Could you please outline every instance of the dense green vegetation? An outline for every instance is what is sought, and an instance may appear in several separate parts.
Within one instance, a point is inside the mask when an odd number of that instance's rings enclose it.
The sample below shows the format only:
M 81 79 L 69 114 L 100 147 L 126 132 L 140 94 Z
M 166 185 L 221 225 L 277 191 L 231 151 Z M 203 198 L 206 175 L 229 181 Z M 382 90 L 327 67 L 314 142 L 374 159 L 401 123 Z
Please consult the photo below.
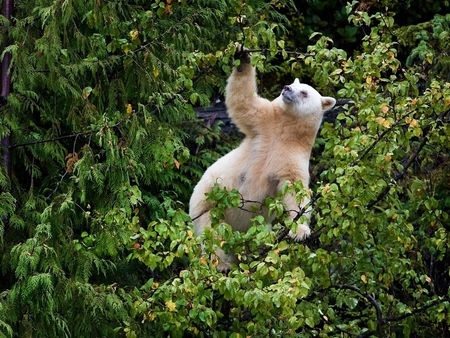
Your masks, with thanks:
M 0 21 L 3 69 L 1 76 L 0 136 L 2 143 L 0 182 L 0 337 L 356 337 L 450 337 L 450 167 L 450 82 L 450 13 L 449 1 L 386 1 L 343 4 L 337 0 L 300 2 L 286 0 L 148 1 L 14 0 L 11 19 L 4 9 L 13 1 L 3 0 L 3 15 Z M 262 95 L 273 99 L 295 77 L 316 87 L 321 94 L 349 100 L 339 108 L 334 123 L 324 122 L 311 159 L 312 237 L 297 244 L 284 237 L 288 223 L 279 197 L 265 202 L 279 215 L 271 233 L 257 216 L 249 233 L 231 233 L 228 225 L 214 221 L 214 229 L 223 239 L 207 233 L 203 255 L 187 212 L 190 193 L 206 167 L 240 141 L 220 133 L 220 126 L 206 127 L 197 120 L 194 108 L 209 105 L 222 91 L 233 65 L 236 46 L 241 43 L 253 51 L 253 61 L 259 70 Z M 226 275 L 217 272 L 209 254 L 219 245 L 238 252 L 241 262 Z M 214 189 L 209 197 L 218 202 L 214 215 L 241 203 L 239 192 Z M 300 196 L 305 193 L 297 184 L 293 186 Z

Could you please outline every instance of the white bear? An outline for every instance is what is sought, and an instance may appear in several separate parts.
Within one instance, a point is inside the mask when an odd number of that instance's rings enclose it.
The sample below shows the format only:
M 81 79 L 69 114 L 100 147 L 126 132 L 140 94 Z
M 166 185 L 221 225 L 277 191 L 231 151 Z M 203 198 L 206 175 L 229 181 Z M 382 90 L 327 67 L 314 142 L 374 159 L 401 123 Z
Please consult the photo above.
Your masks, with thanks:
M 251 66 L 251 53 L 241 48 L 237 54 L 241 62 L 240 66 L 234 68 L 226 86 L 226 104 L 229 115 L 245 136 L 240 146 L 224 156 L 208 168 L 195 188 L 191 197 L 189 214 L 193 220 L 196 235 L 200 236 L 211 223 L 209 212 L 212 206 L 206 199 L 206 195 L 216 182 L 227 190 L 238 189 L 244 201 L 254 201 L 263 202 L 267 197 L 276 195 L 287 180 L 294 182 L 301 179 L 304 189 L 309 187 L 309 161 L 311 152 L 324 112 L 335 105 L 336 99 L 329 97 L 322 97 L 313 87 L 300 83 L 297 78 L 292 84 L 284 87 L 279 97 L 271 101 L 258 96 L 257 92 L 255 67 Z M 232 226 L 233 231 L 247 231 L 251 225 L 251 219 L 261 213 L 269 224 L 273 219 L 263 207 L 257 212 L 250 212 L 251 207 L 247 203 L 244 208 L 231 208 L 226 211 L 224 221 Z M 290 215 L 290 219 L 294 219 L 300 208 L 309 202 L 305 200 L 298 204 L 295 195 L 287 193 L 283 200 Z M 231 252 L 225 254 L 221 249 L 216 253 L 219 260 L 218 271 L 228 271 L 233 263 L 238 263 L 237 257 Z M 289 236 L 298 242 L 311 234 L 307 224 L 299 224 L 295 233 L 290 231 Z

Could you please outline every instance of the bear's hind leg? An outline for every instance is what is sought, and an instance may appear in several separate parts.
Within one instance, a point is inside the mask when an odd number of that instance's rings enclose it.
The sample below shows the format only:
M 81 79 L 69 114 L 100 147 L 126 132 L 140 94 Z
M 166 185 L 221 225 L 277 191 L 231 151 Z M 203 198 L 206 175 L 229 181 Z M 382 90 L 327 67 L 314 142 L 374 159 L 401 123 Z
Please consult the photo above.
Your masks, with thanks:
M 230 249 L 228 253 L 226 253 L 220 248 L 214 253 L 218 261 L 218 264 L 216 268 L 219 272 L 228 272 L 230 269 L 232 264 L 238 263 L 238 259 L 232 250 Z M 193 220 L 196 236 L 199 236 L 204 233 L 205 230 L 208 231 L 210 230 L 210 212 L 206 211 Z M 203 247 L 202 250 L 204 252 Z

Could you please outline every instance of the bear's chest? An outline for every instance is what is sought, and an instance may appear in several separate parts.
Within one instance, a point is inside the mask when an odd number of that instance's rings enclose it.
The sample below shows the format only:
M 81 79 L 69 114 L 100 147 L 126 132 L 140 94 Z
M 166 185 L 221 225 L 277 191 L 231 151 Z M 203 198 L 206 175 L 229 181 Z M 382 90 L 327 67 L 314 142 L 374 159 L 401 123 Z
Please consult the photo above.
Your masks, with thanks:
M 237 182 L 237 187 L 236 187 L 244 199 L 245 200 L 262 201 L 269 196 L 274 197 L 277 193 L 279 181 L 278 177 L 274 174 L 269 172 L 254 172 L 254 170 L 250 170 L 246 171 L 245 170 L 240 172 Z
M 237 187 L 236 187 L 245 198 L 261 201 L 267 197 L 276 195 L 278 186 L 280 181 L 280 161 L 275 157 L 256 152 L 251 154 L 247 160 L 241 164 L 237 179 Z

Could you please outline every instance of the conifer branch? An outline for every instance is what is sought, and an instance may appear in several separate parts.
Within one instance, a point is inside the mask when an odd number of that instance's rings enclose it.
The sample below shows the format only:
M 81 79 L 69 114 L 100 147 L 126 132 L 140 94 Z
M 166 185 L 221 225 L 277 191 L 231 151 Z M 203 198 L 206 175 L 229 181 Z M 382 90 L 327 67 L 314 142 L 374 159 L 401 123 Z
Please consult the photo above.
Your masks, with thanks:
M 76 138 L 80 136 L 83 136 L 101 131 L 99 130 L 88 131 L 75 133 L 68 135 L 64 135 L 47 139 L 33 141 L 21 143 L 5 146 L 5 148 L 10 149 L 34 145 L 51 142 L 57 141 L 65 139 Z M 163 108 L 174 101 L 177 96 L 183 93 L 187 89 L 184 87 L 182 87 L 174 94 L 162 104 Z M 111 126 L 107 126 L 110 128 L 117 128 L 126 121 L 130 120 L 131 116 L 128 116 L 122 119 L 121 119 Z M 211 68 L 207 67 L 198 73 L 193 79 L 194 82 L 196 80 L 205 74 Z M 161 109 L 160 107 L 157 107 L 149 113 L 152 115 L 157 114 Z M 140 114 L 141 112 L 139 111 L 135 114 Z M 145 105 L 148 106 L 149 104 Z

